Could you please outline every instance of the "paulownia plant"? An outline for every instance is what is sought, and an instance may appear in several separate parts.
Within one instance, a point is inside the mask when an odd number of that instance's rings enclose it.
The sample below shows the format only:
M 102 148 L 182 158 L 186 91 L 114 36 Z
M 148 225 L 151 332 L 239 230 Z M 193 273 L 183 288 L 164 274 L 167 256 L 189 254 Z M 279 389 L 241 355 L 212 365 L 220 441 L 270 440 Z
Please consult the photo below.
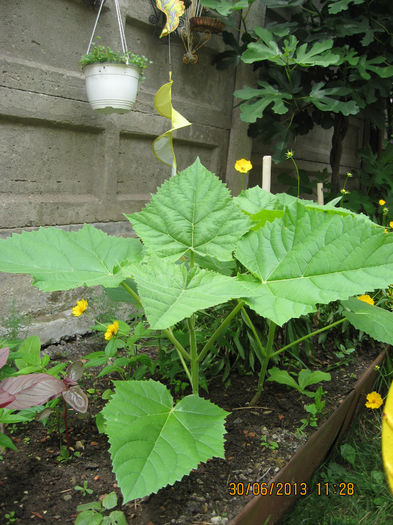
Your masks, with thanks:
M 125 502 L 147 495 L 181 478 L 200 463 L 214 456 L 224 457 L 224 424 L 226 412 L 198 395 L 199 365 L 235 315 L 241 311 L 252 327 L 247 311 L 248 307 L 268 319 L 269 329 L 264 346 L 257 336 L 261 368 L 255 402 L 261 394 L 267 367 L 272 356 L 285 349 L 273 352 L 275 328 L 291 319 L 315 311 L 317 303 L 345 300 L 374 289 L 387 287 L 393 280 L 393 236 L 364 216 L 331 205 L 321 206 L 283 194 L 274 195 L 255 187 L 232 199 L 227 187 L 197 159 L 194 164 L 163 184 L 142 211 L 127 216 L 140 239 L 111 237 L 87 224 L 75 233 L 53 228 L 44 228 L 0 241 L 0 271 L 33 275 L 35 285 L 44 291 L 66 290 L 83 286 L 123 287 L 130 295 L 131 301 L 142 307 L 152 330 L 161 330 L 176 348 L 192 387 L 192 393 L 175 404 L 168 388 L 156 381 L 116 381 L 114 394 L 103 411 L 113 465 Z M 196 339 L 196 315 L 199 310 L 232 301 L 233 309 L 207 340 L 198 346 Z M 184 320 L 188 326 L 189 344 L 185 347 L 174 335 L 173 326 Z M 360 302 L 354 299 L 345 304 L 360 324 L 363 313 L 356 310 Z M 134 279 L 137 288 L 129 286 L 129 279 Z

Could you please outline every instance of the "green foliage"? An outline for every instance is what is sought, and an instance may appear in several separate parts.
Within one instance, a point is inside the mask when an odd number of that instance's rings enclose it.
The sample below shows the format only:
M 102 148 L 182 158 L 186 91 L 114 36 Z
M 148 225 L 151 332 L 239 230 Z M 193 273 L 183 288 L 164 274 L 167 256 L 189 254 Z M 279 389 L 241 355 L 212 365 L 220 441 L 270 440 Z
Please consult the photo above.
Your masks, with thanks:
M 374 283 L 372 288 L 383 287 L 384 273 L 389 265 L 389 250 L 386 245 L 388 235 L 372 223 L 359 216 L 342 216 L 340 210 L 323 211 L 317 207 L 307 209 L 300 201 L 286 207 L 283 218 L 267 223 L 264 228 L 250 233 L 239 242 L 235 253 L 236 257 L 255 278 L 242 277 L 249 287 L 249 292 L 245 302 L 258 313 L 280 325 L 292 318 L 314 311 L 316 303 L 327 303 L 338 298 L 343 294 L 349 296 L 360 293 L 363 277 Z M 342 251 L 347 241 L 351 246 L 345 259 L 345 270 L 342 264 Z M 377 259 L 384 261 L 383 266 L 377 263 Z M 334 292 L 329 286 L 334 283 Z M 368 267 L 374 268 L 369 272 Z
M 273 381 L 282 384 L 284 384 L 299 391 L 303 395 L 313 398 L 315 399 L 316 393 L 307 389 L 307 387 L 324 381 L 330 381 L 331 377 L 329 373 L 318 371 L 313 371 L 306 369 L 301 370 L 298 375 L 298 382 L 285 370 L 281 370 L 276 367 L 272 367 L 269 371 L 268 381 Z
M 117 333 L 111 337 L 103 351 L 96 351 L 85 356 L 88 361 L 85 368 L 95 367 L 104 365 L 104 367 L 97 375 L 98 378 L 110 374 L 116 373 L 123 379 L 141 379 L 148 374 L 153 374 L 157 365 L 147 354 L 140 352 L 140 348 L 146 340 L 153 337 L 153 331 L 145 327 L 144 323 L 140 321 L 131 326 L 123 321 L 119 320 L 119 329 Z M 99 323 L 94 326 L 93 329 L 100 332 L 106 332 L 108 324 Z
M 74 486 L 74 490 L 81 492 L 82 495 L 85 496 L 89 495 L 93 493 L 93 490 L 89 488 L 88 487 L 88 483 L 85 479 L 82 486 L 78 485 Z
M 117 496 L 115 492 L 111 492 L 104 497 L 102 501 L 94 501 L 89 503 L 78 505 L 77 510 L 79 513 L 73 525 L 127 525 L 126 517 L 122 511 L 112 510 L 109 515 L 105 516 L 105 512 L 114 508 L 117 504 Z
M 235 205 L 228 190 L 217 177 L 213 177 L 197 158 L 195 162 L 176 177 L 166 181 L 152 197 L 150 201 L 141 212 L 125 216 L 130 220 L 135 231 L 143 242 L 147 254 L 166 259 L 171 262 L 177 260 L 186 254 L 198 255 L 203 258 L 207 256 L 222 261 L 231 261 L 233 250 L 237 242 L 249 229 L 250 221 Z M 156 261 L 153 261 L 152 268 L 157 268 Z
M 326 402 L 321 398 L 325 393 L 320 385 L 315 393 L 313 393 L 314 402 L 303 406 L 308 414 L 306 418 L 300 420 L 301 424 L 297 429 L 296 432 L 302 434 L 304 429 L 308 426 L 315 427 L 317 426 L 318 418 L 323 412 L 324 407 Z
M 106 431 L 111 445 L 110 450 L 114 470 L 125 502 L 148 495 L 169 483 L 173 483 L 181 478 L 200 463 L 214 456 L 224 457 L 223 435 L 226 412 L 208 401 L 195 395 L 186 396 L 174 407 L 171 393 L 160 383 L 151 380 L 139 381 L 115 382 L 115 394 L 103 410 L 106 423 Z
M 368 304 L 356 298 L 352 298 L 342 302 L 344 309 L 344 315 L 351 323 L 356 328 L 367 333 L 376 340 L 389 344 L 393 344 L 393 313 L 377 306 Z
M 375 414 L 364 411 L 353 422 L 344 443 L 334 449 L 328 459 L 316 472 L 308 484 L 308 495 L 301 499 L 282 520 L 282 525 L 297 525 L 301 523 L 312 525 L 318 523 L 322 525 L 352 525 L 366 520 L 368 525 L 390 524 L 393 510 L 393 500 L 385 477 L 381 452 L 381 413 Z
M 241 120 L 251 123 L 250 134 L 275 147 L 274 160 L 283 160 L 285 152 L 297 136 L 308 133 L 316 124 L 326 129 L 333 127 L 336 132 L 331 145 L 332 155 L 331 160 L 332 170 L 336 171 L 339 154 L 339 145 L 345 136 L 348 116 L 360 114 L 380 128 L 385 124 L 385 102 L 391 94 L 391 81 L 393 77 L 393 43 L 391 37 L 393 30 L 392 8 L 389 0 L 374 2 L 371 10 L 368 0 L 266 0 L 266 21 L 277 19 L 275 12 L 271 17 L 269 9 L 284 8 L 283 20 L 268 22 L 265 27 L 255 27 L 252 31 L 247 29 L 246 21 L 249 11 L 240 14 L 242 25 L 242 38 L 240 42 L 224 33 L 224 43 L 230 47 L 215 58 L 216 65 L 221 68 L 242 61 L 247 64 L 252 64 L 257 73 L 258 89 L 246 87 L 234 93 L 241 101 Z M 202 0 L 201 4 L 214 9 L 230 21 L 237 15 L 237 5 L 224 0 Z M 339 190 L 337 178 L 332 182 L 335 193 Z
M 95 63 L 112 63 L 131 64 L 138 68 L 141 80 L 144 80 L 144 69 L 153 62 L 142 55 L 138 55 L 129 51 L 125 52 L 112 50 L 109 46 L 106 47 L 99 44 L 93 43 L 89 53 L 82 55 L 80 62 L 81 67 Z
M 361 168 L 352 172 L 350 179 L 347 181 L 349 193 L 345 195 L 341 205 L 358 213 L 365 213 L 373 220 L 387 227 L 388 223 L 388 215 L 383 215 L 381 206 L 378 203 L 380 199 L 385 200 L 388 209 L 393 210 L 393 181 L 391 175 L 393 172 L 393 145 L 392 141 L 387 141 L 380 153 L 373 153 L 371 147 L 369 146 L 359 152 L 359 156 L 361 163 Z
M 115 287 L 127 277 L 129 270 L 123 266 L 125 261 L 127 265 L 140 261 L 142 257 L 142 246 L 138 240 L 111 237 L 88 224 L 76 232 L 69 232 L 56 228 L 41 228 L 37 231 L 14 234 L 9 238 L 2 240 L 2 252 L 0 258 L 0 271 L 15 273 L 30 273 L 34 279 L 33 284 L 43 291 L 68 290 L 82 286 L 90 286 L 101 285 L 109 287 Z
M 21 328 L 29 325 L 32 321 L 32 316 L 21 313 L 19 308 L 14 298 L 12 298 L 12 302 L 6 315 L 2 316 L 0 321 L 2 327 L 5 331 L 3 337 L 0 337 L 0 345 L 9 347 L 11 342 L 18 343 L 17 339 L 20 334 Z
M 261 446 L 265 448 L 269 448 L 271 450 L 277 450 L 279 446 L 277 442 L 273 441 L 267 441 L 267 437 L 265 435 L 261 437 Z
M 196 160 L 193 165 L 164 183 L 143 210 L 128 217 L 141 240 L 111 237 L 88 225 L 74 233 L 50 227 L 0 240 L 0 270 L 34 275 L 34 285 L 46 291 L 64 290 L 85 285 L 115 288 L 121 285 L 144 311 L 152 329 L 161 330 L 177 353 L 193 392 L 174 405 L 172 396 L 164 386 L 151 380 L 116 382 L 115 392 L 103 411 L 105 422 L 98 422 L 109 436 L 114 470 L 126 501 L 149 494 L 179 479 L 202 461 L 214 456 L 223 457 L 224 411 L 198 396 L 202 364 L 239 312 L 246 325 L 256 363 L 260 365 L 258 395 L 262 392 L 265 374 L 270 360 L 280 353 L 273 348 L 276 325 L 316 310 L 318 303 L 324 304 L 377 288 L 384 288 L 393 282 L 393 236 L 367 218 L 332 205 L 322 206 L 284 194 L 273 196 L 258 188 L 249 190 L 233 200 L 224 184 Z M 198 334 L 198 311 L 230 302 L 232 306 L 212 334 Z M 128 325 L 118 323 L 125 339 L 112 337 L 102 357 L 116 359 L 119 349 L 133 346 L 144 333 L 143 325 L 135 335 Z M 258 333 L 246 308 L 246 304 L 265 319 L 266 334 Z M 303 375 L 297 384 L 303 391 L 316 377 Z M 180 323 L 187 326 L 186 337 L 178 337 Z M 135 280 L 136 288 L 128 285 L 128 279 Z

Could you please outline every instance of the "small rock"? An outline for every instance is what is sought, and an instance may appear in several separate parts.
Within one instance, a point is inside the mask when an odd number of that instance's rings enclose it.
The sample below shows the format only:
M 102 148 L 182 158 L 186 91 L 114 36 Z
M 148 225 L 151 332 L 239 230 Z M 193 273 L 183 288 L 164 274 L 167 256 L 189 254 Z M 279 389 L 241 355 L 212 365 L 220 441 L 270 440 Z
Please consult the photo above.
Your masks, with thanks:
M 88 469 L 98 469 L 99 467 L 100 466 L 96 463 L 92 463 L 92 462 L 90 463 L 86 463 L 85 468 Z
M 67 494 L 63 495 L 64 502 L 65 501 L 70 501 L 72 499 L 72 495 L 68 494 Z
M 225 525 L 228 523 L 228 519 L 224 517 L 219 516 L 215 516 L 211 518 L 211 524 L 216 525 Z

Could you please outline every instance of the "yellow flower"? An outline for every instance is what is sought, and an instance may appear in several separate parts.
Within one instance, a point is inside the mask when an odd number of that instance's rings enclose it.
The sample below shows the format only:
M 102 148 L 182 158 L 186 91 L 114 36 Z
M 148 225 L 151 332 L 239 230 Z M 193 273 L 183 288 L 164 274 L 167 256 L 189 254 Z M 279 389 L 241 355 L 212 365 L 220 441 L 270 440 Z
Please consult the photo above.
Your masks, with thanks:
M 380 394 L 375 391 L 373 391 L 367 395 L 367 401 L 365 404 L 366 407 L 372 409 L 378 409 L 383 403 L 382 396 L 381 398 Z
M 294 155 L 294 152 L 291 150 L 290 150 L 286 152 L 286 158 L 288 159 L 292 159 Z
M 79 301 L 78 300 L 76 306 L 72 308 L 72 314 L 75 316 L 80 316 L 86 309 L 88 305 L 88 304 L 87 300 L 83 299 Z
M 373 305 L 375 304 L 373 299 L 369 295 L 365 294 L 367 295 L 361 295 L 357 297 L 358 299 L 371 305 Z
M 251 162 L 245 159 L 239 159 L 241 160 L 237 160 L 234 167 L 235 167 L 236 171 L 240 172 L 241 173 L 248 173 L 252 168 L 253 167 Z
M 110 340 L 113 336 L 117 334 L 119 328 L 119 324 L 118 321 L 114 321 L 113 324 L 108 325 L 104 336 L 106 340 Z
M 384 206 L 386 203 L 386 201 L 382 199 L 379 200 L 379 205 L 382 206 Z
M 390 221 L 389 224 L 390 228 L 393 228 L 393 221 Z

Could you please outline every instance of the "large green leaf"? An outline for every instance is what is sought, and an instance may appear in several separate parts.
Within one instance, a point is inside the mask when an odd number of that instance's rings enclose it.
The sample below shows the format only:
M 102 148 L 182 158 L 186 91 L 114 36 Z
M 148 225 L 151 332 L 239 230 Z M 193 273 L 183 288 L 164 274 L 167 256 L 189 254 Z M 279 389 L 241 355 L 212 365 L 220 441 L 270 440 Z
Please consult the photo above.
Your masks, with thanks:
M 133 267 L 133 274 L 138 287 L 138 291 L 148 320 L 152 329 L 164 329 L 169 327 L 199 310 L 223 303 L 230 299 L 244 296 L 247 292 L 247 288 L 238 279 L 200 268 L 196 266 L 189 271 L 183 264 L 173 264 L 168 261 L 153 257 L 145 263 Z
M 257 82 L 261 87 L 260 89 L 256 89 L 248 87 L 235 91 L 234 96 L 238 98 L 246 100 L 255 99 L 255 100 L 241 105 L 241 118 L 243 121 L 251 123 L 256 122 L 257 118 L 261 118 L 266 108 L 271 104 L 273 112 L 277 114 L 285 114 L 288 110 L 284 101 L 292 99 L 292 95 L 279 90 L 265 82 Z
M 282 210 L 286 207 L 299 201 L 299 198 L 283 193 L 273 194 L 264 190 L 258 186 L 255 186 L 243 192 L 238 196 L 233 199 L 236 205 L 243 211 L 250 216 L 251 219 L 256 222 L 256 216 L 269 210 Z M 368 217 L 363 215 L 357 215 L 347 208 L 336 207 L 335 204 L 339 203 L 340 197 L 324 205 L 318 205 L 315 201 L 302 199 L 300 203 L 308 208 L 313 208 L 325 213 L 345 215 L 356 215 L 359 219 L 363 218 L 365 221 L 369 221 Z
M 103 411 L 106 422 L 105 430 L 109 439 L 113 468 L 125 502 L 157 492 L 161 488 L 182 478 L 200 463 L 214 457 L 224 458 L 224 423 L 227 412 L 206 400 L 195 395 L 186 396 L 174 406 L 172 396 L 165 386 L 157 381 L 115 381 L 115 393 Z
M 68 232 L 58 228 L 41 228 L 37 231 L 14 234 L 10 237 L 0 241 L 0 272 L 30 274 L 34 279 L 34 285 L 45 291 L 66 290 L 83 286 L 93 286 L 102 285 L 108 287 L 115 287 L 128 275 L 127 266 L 142 260 L 142 245 L 137 239 L 109 236 L 105 233 L 89 225 L 85 225 L 82 229 L 75 232 Z
M 221 0 L 201 0 L 201 5 L 207 8 L 216 10 L 220 15 L 224 16 L 228 16 L 234 11 L 242 10 L 246 8 L 256 0 L 239 0 L 235 1 Z
M 309 48 L 307 44 L 303 44 L 298 47 L 296 52 L 295 63 L 304 67 L 315 66 L 319 66 L 326 67 L 340 63 L 341 58 L 339 54 L 329 51 L 333 46 L 333 40 L 328 39 L 314 44 Z
M 282 48 L 278 45 L 273 34 L 267 29 L 256 26 L 254 30 L 260 40 L 250 43 L 241 58 L 243 62 L 248 63 L 258 62 L 267 60 L 280 66 L 289 66 L 298 65 L 303 67 L 318 66 L 327 67 L 338 64 L 341 60 L 341 56 L 335 52 L 331 51 L 334 41 L 330 39 L 317 42 L 310 46 L 306 43 L 300 45 L 296 37 L 292 35 L 285 39 Z
M 299 201 L 287 207 L 283 218 L 268 222 L 260 230 L 251 232 L 240 241 L 235 255 L 254 277 L 244 276 L 244 282 L 248 284 L 250 292 L 246 302 L 258 313 L 281 325 L 290 319 L 314 311 L 316 303 L 328 303 L 333 300 L 342 299 L 377 288 L 385 287 L 393 281 L 393 235 L 384 233 L 384 230 L 363 217 L 324 212 L 319 209 L 303 206 Z
M 352 3 L 355 5 L 360 4 L 365 2 L 365 0 L 330 0 L 329 4 L 328 5 L 328 10 L 329 14 L 336 14 L 349 8 L 349 4 Z
M 356 298 L 352 298 L 342 302 L 345 309 L 343 313 L 353 326 L 357 329 L 365 332 L 376 340 L 393 345 L 393 312 L 391 312 L 382 308 L 368 304 Z
M 305 100 L 309 101 L 322 111 L 331 111 L 337 113 L 341 113 L 346 116 L 350 115 L 354 115 L 359 112 L 359 108 L 354 100 L 344 101 L 339 98 L 353 93 L 349 88 L 339 87 L 325 88 L 323 82 L 319 82 L 314 85 L 311 91 Z
M 142 240 L 148 253 L 167 258 L 173 261 L 178 259 L 190 250 L 195 253 L 215 257 L 222 261 L 230 261 L 237 242 L 249 228 L 251 222 L 233 203 L 228 189 L 218 178 L 204 167 L 198 158 L 191 166 L 165 182 L 142 211 L 126 216 L 131 222 L 133 227 Z

